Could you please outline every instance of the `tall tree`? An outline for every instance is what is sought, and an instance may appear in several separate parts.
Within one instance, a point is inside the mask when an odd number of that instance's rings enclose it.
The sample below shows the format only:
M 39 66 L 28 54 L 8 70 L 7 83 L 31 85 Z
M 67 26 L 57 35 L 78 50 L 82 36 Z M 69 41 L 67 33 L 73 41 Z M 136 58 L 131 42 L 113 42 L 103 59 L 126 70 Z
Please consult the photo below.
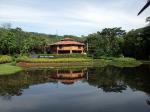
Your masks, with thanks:
M 133 57 L 139 59 L 149 59 L 150 55 L 150 50 L 149 52 L 150 46 L 150 26 L 147 27 L 135 30 L 133 30 L 127 33 L 126 38 L 125 36 L 124 41 L 123 54 L 128 57 Z
M 122 28 L 106 28 L 104 29 L 100 32 L 98 32 L 94 34 L 89 35 L 87 38 L 86 42 L 88 43 L 89 47 L 88 54 L 90 55 L 94 55 L 95 57 L 99 57 L 104 55 L 107 56 L 117 56 L 121 54 L 121 50 L 120 45 L 118 40 L 119 38 L 123 38 L 124 34 L 125 36 L 125 31 L 123 30 L 120 29 Z

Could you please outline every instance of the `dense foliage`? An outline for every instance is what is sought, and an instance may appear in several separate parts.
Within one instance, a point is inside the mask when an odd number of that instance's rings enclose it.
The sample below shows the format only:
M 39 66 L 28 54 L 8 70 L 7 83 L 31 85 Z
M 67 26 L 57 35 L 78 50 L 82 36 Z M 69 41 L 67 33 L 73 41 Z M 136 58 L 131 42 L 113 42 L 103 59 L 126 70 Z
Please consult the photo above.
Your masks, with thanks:
M 1 49 L 0 53 L 3 54 L 14 54 L 27 53 L 33 51 L 31 50 L 36 50 L 40 47 L 43 47 L 46 43 L 46 39 L 42 38 L 38 38 L 38 36 L 34 35 L 31 33 L 23 32 L 20 28 L 12 29 L 8 29 L 0 28 L 0 49 Z M 39 50 L 41 50 L 40 48 Z M 41 52 L 43 52 L 42 50 Z
M 139 29 L 133 30 L 132 30 L 127 33 L 123 30 L 120 28 L 106 28 L 101 31 L 99 31 L 96 33 L 91 34 L 87 36 L 83 36 L 82 38 L 76 37 L 78 36 L 67 35 L 61 36 L 44 34 L 31 32 L 26 32 L 24 31 L 20 28 L 16 28 L 14 29 L 6 27 L 0 27 L 0 54 L 4 55 L 8 54 L 12 55 L 21 54 L 28 54 L 33 52 L 39 54 L 44 54 L 48 53 L 45 48 L 46 45 L 53 43 L 63 38 L 70 37 L 68 38 L 73 38 L 78 41 L 80 42 L 84 42 L 86 44 L 85 51 L 87 52 L 88 56 L 95 58 L 110 57 L 118 57 L 122 56 L 129 57 L 133 57 L 137 59 L 149 59 L 150 57 L 150 26 Z
M 127 33 L 123 30 L 120 29 L 122 28 L 108 28 L 104 29 L 100 32 L 88 35 L 86 42 L 88 43 L 88 53 L 89 55 L 94 57 L 95 58 L 109 57 L 113 56 L 114 57 L 119 56 L 132 57 L 138 59 L 150 59 L 150 26 L 148 26 L 143 28 L 135 30 L 132 30 Z
M 38 33 L 30 32 L 26 32 L 24 31 L 20 28 L 15 28 L 15 29 L 4 27 L 0 27 L 0 54 L 24 54 L 33 52 L 38 53 L 46 53 L 45 45 L 51 44 L 65 37 L 69 37 L 77 39 L 78 41 L 82 41 L 82 39 L 75 36 L 66 35 L 64 36 L 51 35 Z
M 129 32 L 128 33 L 125 37 L 124 39 L 123 48 L 123 52 L 124 56 L 133 57 L 139 59 L 149 59 L 150 57 L 150 28 L 149 26 L 147 27 L 135 30 L 133 30 Z
M 119 43 L 119 39 L 124 37 L 125 35 L 125 31 L 120 28 L 105 28 L 107 29 L 103 29 L 101 32 L 93 33 L 95 34 L 90 34 L 87 38 L 86 42 L 88 43 L 88 51 L 87 51 L 90 56 L 95 56 L 93 57 L 98 58 L 102 56 L 117 56 L 121 55 L 122 51 L 121 53 L 121 48 Z

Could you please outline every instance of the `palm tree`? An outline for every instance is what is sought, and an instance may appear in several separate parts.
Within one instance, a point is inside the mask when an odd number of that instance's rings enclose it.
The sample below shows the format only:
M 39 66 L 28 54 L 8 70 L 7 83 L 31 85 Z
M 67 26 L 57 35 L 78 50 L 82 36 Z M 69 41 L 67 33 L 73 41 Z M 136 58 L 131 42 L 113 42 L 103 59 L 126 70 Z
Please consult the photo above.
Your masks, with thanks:
M 150 6 L 150 0 L 148 0 L 146 4 L 141 10 L 138 14 L 139 15 L 147 8 Z

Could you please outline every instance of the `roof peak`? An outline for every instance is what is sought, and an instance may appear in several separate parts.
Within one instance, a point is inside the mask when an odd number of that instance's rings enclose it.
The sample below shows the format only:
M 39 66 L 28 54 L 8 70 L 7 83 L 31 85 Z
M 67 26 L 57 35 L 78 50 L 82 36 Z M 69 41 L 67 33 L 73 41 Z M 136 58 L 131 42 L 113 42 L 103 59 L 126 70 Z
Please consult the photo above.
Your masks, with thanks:
M 63 38 L 65 39 L 61 39 L 61 41 L 74 41 L 74 39 L 72 38 Z

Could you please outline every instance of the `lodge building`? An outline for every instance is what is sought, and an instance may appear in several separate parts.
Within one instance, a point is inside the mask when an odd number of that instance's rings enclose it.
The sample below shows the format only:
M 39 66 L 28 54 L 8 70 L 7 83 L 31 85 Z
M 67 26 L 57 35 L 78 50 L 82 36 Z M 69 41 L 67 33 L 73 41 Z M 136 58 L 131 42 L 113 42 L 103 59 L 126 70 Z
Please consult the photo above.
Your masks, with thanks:
M 69 54 L 74 53 L 82 53 L 80 54 L 84 53 L 84 49 L 85 45 L 86 44 L 78 42 L 71 38 L 65 38 L 60 41 L 50 45 L 49 48 L 50 46 L 51 53 L 58 54 L 60 54 L 71 53 Z

